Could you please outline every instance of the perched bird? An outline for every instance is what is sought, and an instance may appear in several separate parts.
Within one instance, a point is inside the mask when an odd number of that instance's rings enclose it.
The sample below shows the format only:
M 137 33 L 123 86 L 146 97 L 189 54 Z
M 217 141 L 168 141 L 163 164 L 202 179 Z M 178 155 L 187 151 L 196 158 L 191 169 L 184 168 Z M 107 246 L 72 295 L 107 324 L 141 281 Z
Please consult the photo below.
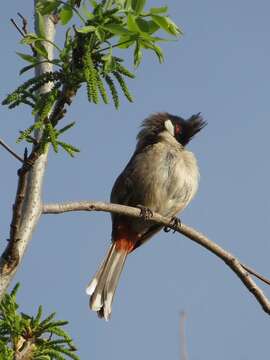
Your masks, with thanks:
M 143 121 L 142 128 L 137 137 L 138 142 L 135 151 L 127 165 L 115 182 L 111 194 L 111 202 L 135 207 L 141 206 L 167 217 L 172 218 L 187 206 L 197 191 L 199 178 L 199 172 L 195 156 L 185 148 L 188 142 L 207 124 L 199 114 L 191 116 L 188 120 L 166 113 L 156 113 Z M 90 308 L 98 313 L 99 317 L 109 320 L 112 308 L 112 303 L 118 281 L 128 254 L 145 242 L 156 233 L 161 230 L 162 226 L 148 222 L 141 218 L 133 218 L 121 215 L 112 214 L 112 244 L 101 266 L 88 286 L 86 291 L 90 298 Z

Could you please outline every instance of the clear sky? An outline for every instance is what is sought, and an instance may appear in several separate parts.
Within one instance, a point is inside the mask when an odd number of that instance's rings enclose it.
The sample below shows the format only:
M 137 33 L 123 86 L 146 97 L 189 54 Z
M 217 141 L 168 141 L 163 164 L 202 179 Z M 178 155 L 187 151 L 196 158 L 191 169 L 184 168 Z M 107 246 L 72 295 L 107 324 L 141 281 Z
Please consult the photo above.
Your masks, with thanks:
M 188 146 L 197 156 L 201 171 L 200 189 L 195 199 L 181 216 L 182 221 L 202 231 L 226 249 L 230 250 L 244 262 L 270 278 L 269 253 L 270 174 L 269 151 L 270 116 L 269 97 L 270 71 L 269 19 L 270 1 L 213 1 L 172 1 L 168 3 L 172 18 L 184 29 L 184 37 L 179 41 L 163 45 L 167 59 L 162 66 L 153 56 L 145 56 L 136 78 L 128 83 L 137 101 L 130 105 L 124 98 L 119 112 L 111 106 L 95 106 L 87 102 L 85 91 L 81 90 L 67 115 L 66 123 L 76 120 L 77 125 L 67 136 L 70 141 L 81 148 L 81 152 L 74 160 L 62 153 L 58 155 L 50 154 L 44 189 L 44 201 L 50 202 L 69 200 L 108 200 L 112 184 L 132 154 L 139 125 L 146 116 L 157 111 L 166 111 L 185 117 L 200 111 L 209 124 Z M 187 340 L 189 359 L 249 360 L 270 358 L 269 341 L 270 319 L 238 279 L 219 259 L 182 236 L 162 232 L 128 258 L 114 301 L 112 319 L 109 323 L 100 320 L 89 310 L 85 287 L 96 270 L 110 241 L 111 224 L 109 215 L 104 213 L 76 213 L 42 217 L 15 281 L 20 281 L 22 286 L 18 296 L 22 311 L 34 314 L 39 304 L 44 304 L 46 313 L 56 311 L 59 318 L 70 320 L 69 330 L 74 338 L 82 359 L 116 359 L 120 360 L 155 359 L 179 359 L 179 312 L 184 309 L 187 313 Z M 0 14 L 1 42 L 0 99 L 22 82 L 17 73 L 24 63 L 13 52 L 24 50 L 18 44 L 19 36 L 8 20 L 20 11 L 32 21 L 32 1 L 24 2 L 16 0 L 5 2 Z M 0 230 L 2 249 L 8 236 L 12 204 L 16 187 L 16 171 L 19 164 L 0 148 L 1 179 Z M 24 129 L 29 123 L 30 111 L 26 109 L 9 111 L 1 106 L 0 136 L 20 152 L 22 147 L 14 144 L 19 129 Z M 260 284 L 269 296 L 270 288 Z M 160 0 L 152 3 L 164 5 Z

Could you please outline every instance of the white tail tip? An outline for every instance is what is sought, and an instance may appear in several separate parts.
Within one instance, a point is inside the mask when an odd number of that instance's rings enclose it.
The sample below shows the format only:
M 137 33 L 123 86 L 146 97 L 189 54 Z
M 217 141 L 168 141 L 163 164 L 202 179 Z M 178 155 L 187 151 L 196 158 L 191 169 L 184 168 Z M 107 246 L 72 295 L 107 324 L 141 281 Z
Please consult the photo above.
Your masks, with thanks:
M 97 293 L 94 299 L 90 299 L 92 300 L 91 303 L 91 309 L 94 311 L 99 311 L 103 306 L 102 296 L 99 292 L 98 295 Z
M 98 282 L 96 278 L 94 278 L 89 284 L 86 289 L 86 294 L 90 296 L 94 293 L 96 287 Z

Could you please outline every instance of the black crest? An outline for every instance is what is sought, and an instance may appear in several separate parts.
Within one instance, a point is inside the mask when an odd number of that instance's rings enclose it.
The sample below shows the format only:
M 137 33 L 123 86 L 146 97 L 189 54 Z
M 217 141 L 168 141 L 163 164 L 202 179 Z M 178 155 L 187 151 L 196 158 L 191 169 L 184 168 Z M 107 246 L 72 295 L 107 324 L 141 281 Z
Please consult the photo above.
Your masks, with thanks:
M 175 138 L 184 146 L 207 124 L 203 119 L 200 113 L 193 115 L 187 120 L 177 116 L 167 113 L 156 113 L 145 119 L 142 123 L 142 128 L 137 137 L 138 143 L 137 150 L 148 145 L 158 142 L 160 133 L 165 130 L 164 124 L 166 120 L 170 119 L 174 127 L 180 129 L 180 131 L 175 133 Z
M 172 115 L 168 114 L 169 118 L 176 124 L 178 123 L 181 127 L 181 131 L 179 133 L 176 137 L 179 142 L 184 146 L 199 132 L 207 125 L 207 123 L 203 118 L 199 112 L 198 114 L 192 115 L 189 119 L 185 120 L 179 117 Z

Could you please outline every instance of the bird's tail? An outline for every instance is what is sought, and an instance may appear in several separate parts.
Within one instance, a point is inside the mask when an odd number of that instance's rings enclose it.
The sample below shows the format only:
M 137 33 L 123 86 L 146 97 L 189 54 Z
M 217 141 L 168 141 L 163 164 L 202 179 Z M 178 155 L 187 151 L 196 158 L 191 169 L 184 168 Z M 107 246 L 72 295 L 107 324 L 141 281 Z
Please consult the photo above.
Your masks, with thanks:
M 120 275 L 122 271 L 128 252 L 127 250 L 117 249 L 115 243 L 113 243 L 110 248 L 105 258 L 96 274 L 89 284 L 86 289 L 86 293 L 90 296 L 90 300 L 89 304 L 91 309 L 97 312 L 98 316 L 106 319 L 104 320 L 109 320 L 111 315 L 113 299 Z

